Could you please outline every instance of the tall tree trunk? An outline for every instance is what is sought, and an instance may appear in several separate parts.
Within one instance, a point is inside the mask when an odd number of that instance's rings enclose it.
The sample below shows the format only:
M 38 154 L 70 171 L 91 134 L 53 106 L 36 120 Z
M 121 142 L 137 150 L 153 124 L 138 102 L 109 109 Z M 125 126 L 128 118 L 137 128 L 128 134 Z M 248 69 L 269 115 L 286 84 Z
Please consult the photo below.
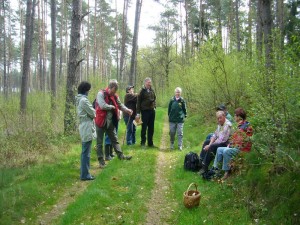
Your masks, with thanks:
M 88 81 L 89 77 L 89 64 L 90 48 L 90 13 L 88 14 L 87 23 L 87 30 L 86 47 L 86 78 Z M 88 10 L 90 7 L 90 0 L 88 0 Z
M 94 47 L 93 50 L 93 75 L 95 78 L 96 72 L 96 61 L 97 45 L 97 38 L 96 33 L 97 29 L 95 28 L 97 28 L 97 24 L 96 20 L 97 16 L 97 1 L 95 1 L 94 10 L 94 27 L 93 42 L 94 40 L 93 47 Z
M 128 4 L 128 0 L 124 0 L 123 13 L 122 30 L 122 40 L 121 47 L 120 64 L 120 70 L 118 79 L 121 80 L 122 80 L 123 76 L 124 66 L 125 59 L 126 47 L 127 29 L 127 20 Z
M 276 24 L 279 31 L 279 46 L 281 50 L 283 49 L 284 45 L 284 1 L 282 0 L 276 0 Z
M 272 24 L 271 5 L 271 0 L 261 0 L 262 2 L 262 19 L 263 25 L 262 23 L 263 31 L 265 54 L 265 56 L 266 68 L 270 69 L 271 68 L 273 64 L 272 55 L 272 45 L 273 43 L 272 38 L 272 34 L 271 32 L 272 28 Z
M 71 25 L 70 44 L 69 54 L 68 69 L 66 88 L 66 99 L 65 106 L 64 125 L 64 129 L 65 133 L 70 133 L 75 130 L 75 94 L 77 87 L 79 72 L 80 64 L 82 60 L 77 60 L 80 53 L 80 36 L 82 17 L 82 0 L 73 0 L 72 5 L 72 21 Z
M 262 46 L 263 32 L 262 23 L 263 25 L 262 18 L 262 0 L 257 0 L 257 15 L 256 38 L 256 46 L 258 57 L 259 58 L 263 57 L 262 56 Z
M 35 4 L 36 0 L 27 0 L 26 19 L 25 41 L 24 46 L 24 58 L 23 62 L 22 81 L 21 85 L 20 106 L 20 110 L 22 114 L 26 113 L 27 104 L 28 84 L 28 79 L 30 71 L 30 64 L 32 49 L 32 45 L 34 26 L 35 6 Z
M 239 20 L 239 0 L 236 0 L 235 3 L 236 23 L 236 29 L 237 35 L 236 33 L 237 37 L 236 36 L 237 40 L 237 50 L 239 51 L 241 50 L 240 37 L 240 29 L 239 25 L 240 27 Z
M 51 38 L 52 36 L 51 45 L 51 108 L 54 109 L 55 109 L 56 88 L 56 0 L 51 0 Z
M 247 52 L 251 61 L 252 57 L 252 16 L 253 6 L 252 1 L 254 0 L 249 0 L 248 6 L 249 10 L 248 17 L 248 29 L 247 27 L 248 31 L 247 44 Z
M 131 61 L 129 79 L 129 85 L 135 84 L 134 83 L 136 76 L 137 57 L 138 43 L 139 25 L 141 12 L 142 2 L 144 1 L 140 0 L 136 0 L 136 5 L 135 20 L 134 31 L 132 48 Z
M 38 49 L 38 78 L 39 90 L 43 91 L 42 90 L 44 89 L 43 82 L 43 72 L 42 67 L 43 69 L 42 62 L 43 64 L 42 57 L 42 26 L 41 9 L 41 1 L 38 1 L 38 34 L 39 38 Z
M 116 14 L 115 16 L 116 20 L 116 30 L 115 28 L 116 34 L 115 33 L 116 39 L 115 46 L 116 50 L 116 70 L 117 74 L 116 76 L 118 79 L 119 75 L 119 26 L 118 13 L 117 9 L 118 9 L 117 1 L 119 0 L 115 0 L 115 8 L 116 6 L 115 10 Z
M 217 17 L 218 21 L 218 29 L 217 33 L 218 31 L 218 37 L 222 48 L 222 27 L 221 12 L 222 11 L 221 4 L 221 0 L 218 0 L 217 2 L 218 18 Z
M 184 4 L 185 10 L 185 23 L 186 33 L 185 48 L 186 58 L 188 59 L 190 55 L 190 51 L 189 34 L 189 8 L 188 3 L 187 1 L 189 0 L 185 0 L 185 6 Z
M 6 13 L 5 0 L 3 0 L 2 5 L 2 10 L 1 9 L 0 12 L 0 16 L 2 11 L 3 19 L 3 27 L 1 28 L 1 32 L 3 36 L 3 72 L 3 83 L 4 95 L 7 100 L 8 96 L 8 82 L 7 65 L 7 46 L 6 39 L 7 41 L 6 28 L 7 30 L 6 23 Z
M 59 84 L 62 80 L 63 58 L 63 27 L 65 22 L 64 17 L 65 19 L 65 4 L 64 0 L 62 0 L 61 3 L 61 13 L 60 30 L 60 45 L 59 49 L 60 47 L 59 66 L 59 71 L 58 76 Z
M 23 58 L 24 54 L 23 56 L 24 50 L 24 42 L 23 29 L 24 25 L 23 16 L 23 5 L 22 0 L 19 0 L 19 4 L 20 18 L 20 46 L 21 54 L 20 67 L 22 72 L 23 70 L 23 64 L 24 56 Z

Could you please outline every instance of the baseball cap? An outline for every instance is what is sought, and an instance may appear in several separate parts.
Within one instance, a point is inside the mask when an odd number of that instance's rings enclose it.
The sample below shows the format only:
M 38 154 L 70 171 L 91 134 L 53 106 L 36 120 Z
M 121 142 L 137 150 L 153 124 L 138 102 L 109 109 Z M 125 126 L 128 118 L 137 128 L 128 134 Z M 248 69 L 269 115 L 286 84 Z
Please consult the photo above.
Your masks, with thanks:
M 128 93 L 128 91 L 132 88 L 134 88 L 134 86 L 128 86 L 126 89 L 126 93 Z
M 222 110 L 222 111 L 226 109 L 226 106 L 224 104 L 220 104 L 217 108 L 217 110 Z

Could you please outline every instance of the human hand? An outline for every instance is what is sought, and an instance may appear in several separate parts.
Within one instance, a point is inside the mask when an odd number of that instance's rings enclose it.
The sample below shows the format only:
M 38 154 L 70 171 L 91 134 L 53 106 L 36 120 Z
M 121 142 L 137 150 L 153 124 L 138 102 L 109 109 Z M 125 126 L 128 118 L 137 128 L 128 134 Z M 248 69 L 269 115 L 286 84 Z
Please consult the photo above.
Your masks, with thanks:
M 127 113 L 131 116 L 133 114 L 133 110 L 129 109 L 128 108 Z
M 115 106 L 111 105 L 111 109 L 114 110 L 115 108 Z

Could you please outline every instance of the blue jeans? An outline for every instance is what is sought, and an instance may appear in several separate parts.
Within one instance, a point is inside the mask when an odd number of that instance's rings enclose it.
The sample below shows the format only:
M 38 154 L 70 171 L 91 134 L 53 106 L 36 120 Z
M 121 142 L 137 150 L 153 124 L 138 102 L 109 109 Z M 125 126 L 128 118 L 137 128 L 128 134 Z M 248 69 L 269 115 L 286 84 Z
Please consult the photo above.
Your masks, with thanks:
M 135 139 L 136 132 L 136 128 L 134 124 L 133 123 L 134 118 L 128 116 L 124 116 L 124 119 L 126 127 L 126 141 L 127 145 L 131 145 L 136 143 L 136 137 Z
M 87 142 L 82 142 L 82 147 L 81 160 L 80 175 L 80 179 L 87 179 L 91 177 L 90 172 L 89 174 L 90 162 L 90 154 L 91 150 L 92 140 Z
M 218 168 L 218 163 L 222 161 L 223 161 L 222 170 L 227 171 L 231 170 L 230 169 L 230 162 L 233 157 L 237 155 L 240 151 L 240 150 L 236 148 L 220 147 L 217 150 L 217 151 L 214 162 L 214 167 L 217 168 Z

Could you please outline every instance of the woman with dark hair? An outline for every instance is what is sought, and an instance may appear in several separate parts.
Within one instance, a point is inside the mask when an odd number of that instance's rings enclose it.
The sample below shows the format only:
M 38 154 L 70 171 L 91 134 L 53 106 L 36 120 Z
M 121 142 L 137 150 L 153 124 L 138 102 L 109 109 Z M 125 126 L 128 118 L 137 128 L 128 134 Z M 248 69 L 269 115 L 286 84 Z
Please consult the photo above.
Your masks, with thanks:
M 81 137 L 82 143 L 81 163 L 80 174 L 80 179 L 85 181 L 88 180 L 94 180 L 95 178 L 89 173 L 90 163 L 90 154 L 91 150 L 92 140 L 96 138 L 96 131 L 94 121 L 95 115 L 95 110 L 90 102 L 87 97 L 88 93 L 91 88 L 91 83 L 84 81 L 79 84 L 78 89 L 78 94 L 76 97 L 77 114 L 79 119 L 79 132 Z
M 226 171 L 222 179 L 224 180 L 228 178 L 229 177 L 230 167 L 230 163 L 231 159 L 235 156 L 241 151 L 245 152 L 249 152 L 251 149 L 252 144 L 251 139 L 252 134 L 253 136 L 253 131 L 252 127 L 248 121 L 246 121 L 246 116 L 247 118 L 246 112 L 241 108 L 236 108 L 234 118 L 237 123 L 238 124 L 237 129 L 233 134 L 230 139 L 230 141 L 227 147 L 219 147 L 216 154 L 213 167 L 209 172 L 209 175 L 213 176 L 216 172 L 217 169 L 218 171 L 218 163 L 222 161 L 223 161 L 222 170 Z

